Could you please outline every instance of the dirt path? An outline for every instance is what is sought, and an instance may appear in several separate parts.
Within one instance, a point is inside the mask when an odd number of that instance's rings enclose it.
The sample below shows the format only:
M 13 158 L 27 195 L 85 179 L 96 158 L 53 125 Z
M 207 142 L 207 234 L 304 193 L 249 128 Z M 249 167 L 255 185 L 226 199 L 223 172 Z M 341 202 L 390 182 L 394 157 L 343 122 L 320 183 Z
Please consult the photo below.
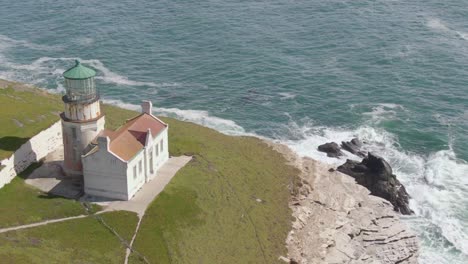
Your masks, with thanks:
M 171 157 L 160 169 L 157 177 L 143 186 L 131 200 L 127 201 L 118 201 L 98 203 L 105 207 L 105 209 L 94 214 L 96 215 L 107 212 L 123 210 L 137 213 L 139 219 L 130 243 L 125 245 L 126 249 L 126 254 L 124 263 L 127 264 L 129 257 L 132 252 L 138 254 L 132 247 L 137 235 L 145 212 L 149 205 L 164 188 L 181 168 L 185 166 L 193 157 L 188 156 L 182 156 L 178 157 Z M 92 215 L 85 214 L 87 215 L 82 215 L 50 220 L 29 224 L 4 228 L 0 229 L 0 233 L 2 233 L 29 228 L 76 219 L 84 218 Z M 141 257 L 147 262 L 143 255 Z
M 128 260 L 130 255 L 132 251 L 132 249 L 133 243 L 136 237 L 139 230 L 140 225 L 141 223 L 142 217 L 140 217 L 137 225 L 135 229 L 135 231 L 132 238 L 130 242 L 130 246 L 126 248 L 126 254 L 124 264 L 128 264 Z
M 129 257 L 133 250 L 132 247 L 137 235 L 145 212 L 149 205 L 164 188 L 176 174 L 178 170 L 185 166 L 193 157 L 188 156 L 181 156 L 177 157 L 172 157 L 162 166 L 158 172 L 158 176 L 150 182 L 145 184 L 130 201 L 123 201 L 113 202 L 106 207 L 106 211 L 119 210 L 124 210 L 136 212 L 139 218 L 139 220 L 129 246 L 126 251 L 126 255 L 124 264 L 128 264 Z
M 88 217 L 90 215 L 80 215 L 76 216 L 57 219 L 49 220 L 44 221 L 35 223 L 17 226 L 5 228 L 0 229 L 0 233 L 4 233 L 6 232 L 18 230 L 35 227 L 49 224 L 53 223 L 62 222 L 70 220 Z

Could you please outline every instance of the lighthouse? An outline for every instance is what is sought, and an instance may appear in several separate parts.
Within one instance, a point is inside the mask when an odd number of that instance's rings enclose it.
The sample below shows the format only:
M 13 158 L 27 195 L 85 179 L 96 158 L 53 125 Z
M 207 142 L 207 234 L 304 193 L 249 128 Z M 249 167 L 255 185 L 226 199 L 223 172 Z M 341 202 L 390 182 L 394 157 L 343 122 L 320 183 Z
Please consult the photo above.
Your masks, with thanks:
M 64 171 L 67 176 L 74 176 L 79 177 L 83 176 L 82 156 L 85 152 L 90 144 L 104 128 L 105 118 L 100 108 L 100 101 L 99 92 L 96 88 L 94 78 L 96 74 L 94 70 L 84 66 L 77 60 L 74 66 L 63 73 L 65 88 L 66 92 L 62 99 L 64 103 L 64 111 L 61 115 L 63 136 L 64 156 Z

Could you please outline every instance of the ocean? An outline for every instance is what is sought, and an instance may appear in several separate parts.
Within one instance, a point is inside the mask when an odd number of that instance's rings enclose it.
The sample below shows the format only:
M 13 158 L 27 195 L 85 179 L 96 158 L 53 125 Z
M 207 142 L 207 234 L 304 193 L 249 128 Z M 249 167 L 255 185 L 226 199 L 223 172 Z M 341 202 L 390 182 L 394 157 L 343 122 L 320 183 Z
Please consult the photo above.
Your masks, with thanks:
M 159 114 L 195 122 L 232 135 L 256 135 L 287 144 L 299 154 L 338 165 L 351 155 L 338 160 L 316 151 L 317 145 L 330 141 L 340 141 L 358 137 L 367 142 L 366 149 L 386 157 L 412 197 L 411 206 L 416 215 L 402 218 L 417 232 L 422 241 L 420 263 L 468 263 L 468 4 L 466 0 L 426 1 L 378 0 L 349 1 L 345 0 L 192 1 L 122 1 L 84 0 L 79 2 L 41 0 L 3 1 L 0 10 L 0 78 L 30 83 L 57 93 L 63 92 L 63 79 L 60 74 L 77 60 L 98 70 L 97 82 L 104 101 L 130 108 L 137 108 L 142 99 L 152 100 Z

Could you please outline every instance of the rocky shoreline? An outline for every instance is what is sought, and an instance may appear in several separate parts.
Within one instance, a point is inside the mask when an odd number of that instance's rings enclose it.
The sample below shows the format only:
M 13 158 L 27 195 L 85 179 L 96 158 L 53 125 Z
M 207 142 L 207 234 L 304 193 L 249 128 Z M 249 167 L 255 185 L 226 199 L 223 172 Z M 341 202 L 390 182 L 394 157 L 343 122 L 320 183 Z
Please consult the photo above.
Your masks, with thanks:
M 330 166 L 309 158 L 302 158 L 297 155 L 286 146 L 268 142 L 274 149 L 283 154 L 286 159 L 301 171 L 300 178 L 291 189 L 290 207 L 294 218 L 293 227 L 287 238 L 288 257 L 280 257 L 287 262 L 305 264 L 328 263 L 382 263 L 386 264 L 395 263 L 417 263 L 419 251 L 419 243 L 415 234 L 404 224 L 400 221 L 398 212 L 393 211 L 394 207 L 390 202 L 370 194 L 369 190 L 356 183 L 355 179 L 336 170 Z
M 350 141 L 343 141 L 340 146 L 335 142 L 331 142 L 320 145 L 317 150 L 326 153 L 328 157 L 332 157 L 337 158 L 344 155 L 343 151 L 349 152 L 357 157 L 363 158 L 361 162 L 349 159 L 343 164 L 337 168 L 337 170 L 354 178 L 357 183 L 367 188 L 371 194 L 382 198 L 390 202 L 393 206 L 395 211 L 405 215 L 409 215 L 414 213 L 409 207 L 409 195 L 404 187 L 393 173 L 392 168 L 385 159 L 372 153 L 361 150 L 363 144 L 359 139 L 355 138 Z

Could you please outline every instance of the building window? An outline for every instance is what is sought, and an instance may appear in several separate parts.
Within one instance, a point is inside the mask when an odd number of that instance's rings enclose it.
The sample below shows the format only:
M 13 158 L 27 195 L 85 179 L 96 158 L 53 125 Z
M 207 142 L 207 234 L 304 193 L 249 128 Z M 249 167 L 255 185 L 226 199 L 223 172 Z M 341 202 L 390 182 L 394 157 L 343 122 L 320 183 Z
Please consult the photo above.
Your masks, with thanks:
M 155 147 L 156 153 L 156 157 L 160 156 L 159 155 L 159 150 L 158 145 L 157 143 Z
M 76 129 L 77 128 L 73 127 L 71 129 L 72 134 L 72 138 L 75 139 L 77 138 Z
M 160 144 L 160 148 L 161 154 L 163 152 L 164 146 L 163 148 L 164 142 L 162 138 Z
M 142 160 L 140 160 L 138 164 L 138 167 L 139 173 L 142 173 Z
M 137 169 L 136 164 L 133 168 L 133 179 L 136 179 L 137 177 Z

